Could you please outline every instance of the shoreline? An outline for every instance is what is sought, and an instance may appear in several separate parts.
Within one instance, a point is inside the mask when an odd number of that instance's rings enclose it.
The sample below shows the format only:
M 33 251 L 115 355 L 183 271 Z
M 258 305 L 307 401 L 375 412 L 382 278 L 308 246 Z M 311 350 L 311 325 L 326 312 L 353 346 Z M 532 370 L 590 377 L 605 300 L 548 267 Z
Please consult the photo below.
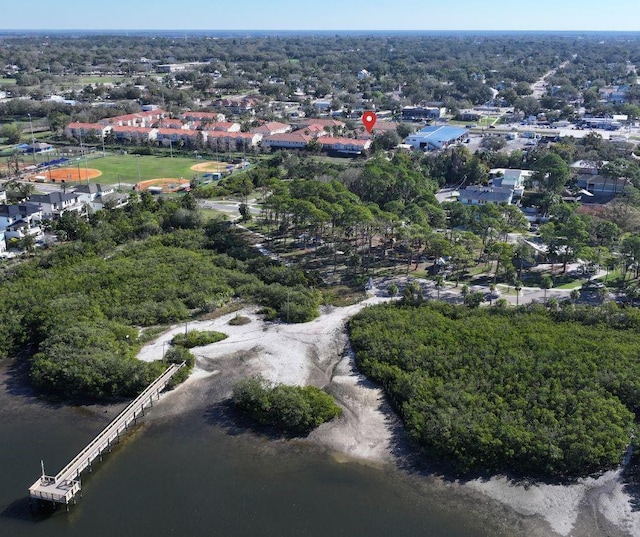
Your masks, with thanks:
M 527 527 L 526 535 L 558 535 L 564 537 L 576 537 L 640 535 L 640 511 L 634 510 L 631 497 L 625 490 L 623 468 L 597 476 L 581 478 L 570 484 L 515 481 L 499 473 L 488 478 L 458 479 L 429 468 L 429 461 L 423 459 L 409 443 L 399 419 L 387 402 L 382 390 L 357 371 L 346 333 L 346 320 L 363 308 L 390 300 L 382 297 L 372 297 L 358 304 L 342 308 L 326 307 L 320 317 L 308 323 L 291 325 L 263 322 L 255 312 L 256 308 L 248 308 L 210 320 L 189 322 L 189 328 L 224 332 L 229 338 L 211 345 L 192 349 L 197 361 L 191 377 L 169 397 L 182 400 L 174 402 L 170 413 L 179 414 L 182 404 L 188 404 L 186 394 L 201 383 L 216 386 L 216 397 L 223 400 L 231 395 L 233 383 L 241 378 L 259 374 L 272 382 L 299 385 L 310 384 L 324 389 L 334 396 L 344 411 L 343 417 L 322 425 L 305 438 L 306 442 L 329 451 L 337 462 L 355 462 L 376 466 L 390 465 L 412 478 L 458 489 L 467 495 L 478 496 L 507 508 Z M 162 357 L 162 348 L 184 325 L 173 327 L 142 349 L 138 357 L 148 361 Z M 252 323 L 232 327 L 227 322 L 238 313 L 249 317 Z

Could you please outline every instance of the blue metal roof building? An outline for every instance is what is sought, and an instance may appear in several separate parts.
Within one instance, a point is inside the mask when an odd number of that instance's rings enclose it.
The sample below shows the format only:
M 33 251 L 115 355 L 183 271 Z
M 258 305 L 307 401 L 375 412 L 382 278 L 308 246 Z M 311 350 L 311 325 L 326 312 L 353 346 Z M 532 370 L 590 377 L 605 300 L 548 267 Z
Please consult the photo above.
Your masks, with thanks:
M 416 149 L 429 150 L 436 150 L 445 148 L 451 144 L 456 142 L 467 136 L 469 130 L 464 128 L 451 126 L 429 126 L 414 134 L 406 138 L 405 143 Z

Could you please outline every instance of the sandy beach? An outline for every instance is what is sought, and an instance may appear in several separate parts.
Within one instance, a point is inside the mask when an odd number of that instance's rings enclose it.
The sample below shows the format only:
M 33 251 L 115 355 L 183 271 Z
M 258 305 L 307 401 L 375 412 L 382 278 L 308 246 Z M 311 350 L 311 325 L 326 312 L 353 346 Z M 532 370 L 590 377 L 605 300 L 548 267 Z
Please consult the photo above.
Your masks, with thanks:
M 180 400 L 185 401 L 198 383 L 215 384 L 217 397 L 222 401 L 230 396 L 233 384 L 237 379 L 259 374 L 273 382 L 300 385 L 313 385 L 325 389 L 335 397 L 344 410 L 344 416 L 318 428 L 306 440 L 331 451 L 338 458 L 349 460 L 358 459 L 369 464 L 402 464 L 403 455 L 398 453 L 398 437 L 404 438 L 399 421 L 386 402 L 381 390 L 356 371 L 345 328 L 345 321 L 361 309 L 389 299 L 372 297 L 356 305 L 343 308 L 325 308 L 320 317 L 308 323 L 292 325 L 264 322 L 250 307 L 238 313 L 252 319 L 247 325 L 233 326 L 228 323 L 237 313 L 232 313 L 210 321 L 189 322 L 188 330 L 217 330 L 228 335 L 227 339 L 209 346 L 192 349 L 196 357 L 196 366 L 190 378 L 168 398 L 174 399 L 171 412 L 180 413 Z M 557 535 L 568 537 L 640 536 L 640 513 L 625 488 L 622 470 L 607 472 L 600 476 L 583 478 L 570 485 L 514 482 L 503 476 L 461 482 L 430 474 L 429 479 L 440 479 L 443 486 L 458 487 L 469 494 L 476 494 L 509 507 L 523 522 L 526 529 L 517 535 Z M 146 361 L 160 359 L 172 336 L 186 329 L 183 323 L 172 328 L 141 350 L 139 358 Z

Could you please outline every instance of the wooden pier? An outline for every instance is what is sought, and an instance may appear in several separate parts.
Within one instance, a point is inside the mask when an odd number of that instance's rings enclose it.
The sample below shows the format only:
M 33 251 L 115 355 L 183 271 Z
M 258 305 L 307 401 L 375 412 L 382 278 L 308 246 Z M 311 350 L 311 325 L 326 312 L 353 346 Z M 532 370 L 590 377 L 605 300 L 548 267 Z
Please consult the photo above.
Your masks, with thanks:
M 75 502 L 75 495 L 81 491 L 80 475 L 85 469 L 90 468 L 94 460 L 102 456 L 105 451 L 109 451 L 113 443 L 117 442 L 124 431 L 140 417 L 144 415 L 145 407 L 152 406 L 154 398 L 159 399 L 160 392 L 164 389 L 173 376 L 185 363 L 180 364 L 172 364 L 113 420 L 68 464 L 55 476 L 45 475 L 43 464 L 41 477 L 29 488 L 29 498 L 64 504 L 68 507 L 70 502 Z

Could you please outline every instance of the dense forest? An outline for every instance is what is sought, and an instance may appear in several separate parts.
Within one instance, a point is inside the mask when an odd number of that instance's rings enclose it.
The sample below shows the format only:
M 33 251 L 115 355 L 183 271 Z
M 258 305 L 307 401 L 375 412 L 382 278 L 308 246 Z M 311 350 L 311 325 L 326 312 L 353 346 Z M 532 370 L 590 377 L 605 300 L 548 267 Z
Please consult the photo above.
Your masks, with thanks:
M 568 119 L 576 112 L 576 101 L 580 99 L 589 113 L 625 113 L 637 118 L 640 114 L 640 94 L 635 83 L 635 65 L 640 62 L 640 40 L 630 35 L 538 35 L 525 33 L 497 35 L 391 35 L 353 36 L 345 35 L 212 38 L 203 35 L 186 39 L 164 36 L 0 36 L 0 66 L 15 66 L 8 72 L 17 83 L 6 87 L 14 96 L 31 95 L 35 101 L 12 100 L 0 106 L 3 116 L 26 116 L 26 109 L 35 117 L 49 116 L 56 123 L 64 113 L 86 121 L 97 114 L 88 104 L 97 99 L 126 109 L 132 103 L 159 103 L 173 112 L 199 103 L 207 105 L 213 98 L 234 93 L 261 95 L 260 114 L 270 115 L 269 101 L 298 101 L 305 105 L 305 113 L 313 114 L 312 98 L 329 98 L 332 110 L 354 110 L 364 105 L 397 111 L 400 106 L 437 101 L 453 111 L 491 102 L 533 114 L 543 111 Z M 633 84 L 626 103 L 613 105 L 600 102 L 597 89 L 610 84 Z M 551 79 L 553 91 L 539 99 L 532 97 L 531 83 L 561 64 L 565 65 Z M 78 101 L 78 107 L 53 108 L 42 99 L 65 86 L 65 96 Z M 195 68 L 182 72 L 166 74 L 156 70 L 156 65 L 175 62 L 201 62 Z M 118 76 L 117 84 L 100 83 L 99 76 Z M 85 83 L 81 76 L 90 74 L 97 82 Z M 369 76 L 357 78 L 364 68 Z
M 196 209 L 188 209 L 174 201 L 156 200 L 144 193 L 138 201 L 135 196 L 126 208 L 95 213 L 88 222 L 69 212 L 54 226 L 58 234 L 70 240 L 36 254 L 32 259 L 5 269 L 0 277 L 0 292 L 3 298 L 0 308 L 0 356 L 19 354 L 28 361 L 33 384 L 46 391 L 66 397 L 91 396 L 104 397 L 134 395 L 157 373 L 160 366 L 137 361 L 135 355 L 140 345 L 139 328 L 187 320 L 191 315 L 212 311 L 234 299 L 244 299 L 264 305 L 274 316 L 281 315 L 287 322 L 305 322 L 316 316 L 321 294 L 309 287 L 305 275 L 297 269 L 284 267 L 253 249 L 225 222 L 213 220 L 204 225 Z
M 392 304 L 365 309 L 350 321 L 349 330 L 358 365 L 365 374 L 380 383 L 399 412 L 411 437 L 431 454 L 454 463 L 459 470 L 488 469 L 513 470 L 519 473 L 564 475 L 582 474 L 619 464 L 636 428 L 635 417 L 640 409 L 640 362 L 637 357 L 640 346 L 640 313 L 633 309 L 620 309 L 613 304 L 600 308 L 565 308 L 559 311 L 551 311 L 539 305 L 515 309 L 497 307 L 476 309 L 436 302 Z

